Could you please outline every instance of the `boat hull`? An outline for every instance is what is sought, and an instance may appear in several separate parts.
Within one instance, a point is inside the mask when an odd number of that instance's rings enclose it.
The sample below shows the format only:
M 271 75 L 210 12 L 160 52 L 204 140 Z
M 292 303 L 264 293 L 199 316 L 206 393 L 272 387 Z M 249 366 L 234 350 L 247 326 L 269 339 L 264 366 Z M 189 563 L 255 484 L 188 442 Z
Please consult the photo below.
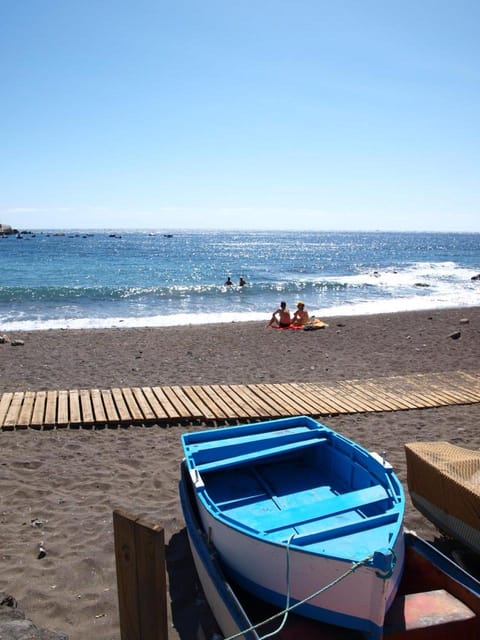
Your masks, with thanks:
M 218 554 L 227 575 L 242 587 L 257 597 L 281 608 L 289 606 L 302 616 L 362 631 L 365 636 L 373 639 L 380 637 L 386 612 L 394 599 L 402 573 L 404 550 L 402 527 L 404 502 L 403 491 L 390 466 L 363 449 L 310 418 L 298 417 L 239 427 L 183 435 L 186 462 L 200 520 Z
M 405 569 L 397 596 L 392 604 L 381 632 L 381 637 L 391 640 L 451 640 L 459 636 L 464 640 L 477 640 L 480 634 L 480 583 L 433 547 L 413 533 L 405 533 L 404 537 L 406 556 Z M 363 637 L 360 632 L 306 619 L 291 613 L 283 624 L 283 612 L 272 608 L 263 601 L 252 598 L 233 581 L 226 577 L 216 551 L 209 541 L 198 514 L 192 484 L 186 468 L 182 465 L 181 478 L 179 487 L 181 502 L 194 563 L 207 601 L 224 638 L 237 634 L 245 640 L 257 640 L 265 634 L 281 627 L 275 637 L 284 640 L 358 640 Z M 272 619 L 266 624 L 259 624 L 267 618 Z M 445 606 L 446 595 L 451 601 Z
M 284 545 L 260 542 L 257 538 L 248 536 L 215 520 L 200 502 L 198 506 L 204 528 L 211 533 L 212 541 L 222 560 L 225 572 L 241 586 L 256 596 L 281 608 L 287 606 L 287 580 L 290 593 L 290 606 L 306 599 L 323 587 L 328 587 L 324 592 L 295 608 L 296 613 L 331 624 L 361 630 L 370 638 L 379 638 L 385 615 L 395 596 L 401 576 L 404 557 L 404 546 L 403 537 L 398 538 L 394 548 L 395 564 L 391 573 L 384 578 L 375 567 L 361 565 L 351 573 L 352 563 L 330 557 L 314 556 L 310 553 L 290 547 L 289 554 L 290 573 L 287 579 L 287 552 Z M 334 584 L 343 574 L 347 577 Z M 247 557 L 249 567 L 245 567 Z
M 470 450 L 445 442 L 415 442 L 405 444 L 407 467 L 407 481 L 412 502 L 417 509 L 445 534 L 457 540 L 480 555 L 480 459 L 480 452 Z

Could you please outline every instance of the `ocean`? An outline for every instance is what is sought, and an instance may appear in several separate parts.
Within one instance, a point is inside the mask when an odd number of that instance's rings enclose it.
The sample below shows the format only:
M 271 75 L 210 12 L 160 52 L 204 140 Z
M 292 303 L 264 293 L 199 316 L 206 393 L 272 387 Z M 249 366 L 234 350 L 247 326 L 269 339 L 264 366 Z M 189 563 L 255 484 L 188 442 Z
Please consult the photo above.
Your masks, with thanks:
M 336 315 L 358 315 L 413 310 L 476 306 L 480 304 L 480 282 L 471 278 L 480 272 L 480 234 L 450 233 L 394 233 L 239 231 L 136 231 L 112 230 L 48 231 L 43 230 L 0 238 L 0 331 L 161 326 L 222 322 L 267 321 L 283 299 L 291 309 L 302 299 L 311 315 L 323 318 Z M 234 283 L 231 287 L 223 285 L 229 275 Z M 246 286 L 238 286 L 240 276 L 246 280 Z

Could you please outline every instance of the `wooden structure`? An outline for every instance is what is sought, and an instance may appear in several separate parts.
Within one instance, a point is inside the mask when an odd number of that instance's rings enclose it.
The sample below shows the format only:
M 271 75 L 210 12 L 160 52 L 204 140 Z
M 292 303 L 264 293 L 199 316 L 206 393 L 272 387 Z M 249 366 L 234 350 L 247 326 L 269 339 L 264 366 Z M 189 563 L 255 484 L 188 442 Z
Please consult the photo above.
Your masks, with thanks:
M 100 428 L 126 425 L 235 424 L 258 419 L 262 420 L 297 415 L 321 416 L 365 412 L 379 412 L 428 408 L 459 404 L 471 404 L 480 402 L 480 371 L 453 371 L 440 373 L 415 374 L 360 380 L 345 380 L 321 383 L 305 383 L 297 382 L 272 384 L 165 386 L 103 389 L 8 392 L 0 396 L 0 430 L 33 428 L 40 429 L 75 427 Z
M 164 530 L 158 525 L 151 524 L 119 510 L 114 510 L 113 515 L 114 535 L 121 636 L 121 640 L 168 640 L 167 614 L 167 594 L 165 564 Z

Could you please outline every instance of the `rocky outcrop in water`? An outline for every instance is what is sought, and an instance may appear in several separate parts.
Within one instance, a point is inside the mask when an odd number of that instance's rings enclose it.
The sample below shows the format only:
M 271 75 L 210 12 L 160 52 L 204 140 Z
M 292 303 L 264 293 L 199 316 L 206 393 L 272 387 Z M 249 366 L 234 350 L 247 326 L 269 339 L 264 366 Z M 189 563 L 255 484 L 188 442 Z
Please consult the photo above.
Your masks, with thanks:
M 4 225 L 0 223 L 0 236 L 4 236 L 17 234 L 19 233 L 17 229 L 13 229 L 12 227 L 8 225 Z

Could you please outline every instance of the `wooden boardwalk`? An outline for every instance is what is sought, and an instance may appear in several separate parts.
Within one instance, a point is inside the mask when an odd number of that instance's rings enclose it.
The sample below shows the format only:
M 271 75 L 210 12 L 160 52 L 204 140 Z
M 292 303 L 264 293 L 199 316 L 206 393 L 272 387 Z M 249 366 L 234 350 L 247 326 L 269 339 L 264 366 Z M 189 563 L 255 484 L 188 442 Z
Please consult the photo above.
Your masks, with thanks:
M 8 392 L 0 396 L 0 430 L 7 430 L 33 428 L 38 429 L 67 428 L 98 428 L 154 424 L 165 425 L 188 424 L 235 424 L 262 419 L 269 419 L 301 414 L 315 416 L 370 412 L 379 412 L 428 408 L 459 404 L 471 404 L 480 402 L 480 371 L 454 371 L 441 373 L 417 374 L 360 380 L 349 380 L 326 383 L 292 383 L 270 384 L 168 386 L 79 390 Z

